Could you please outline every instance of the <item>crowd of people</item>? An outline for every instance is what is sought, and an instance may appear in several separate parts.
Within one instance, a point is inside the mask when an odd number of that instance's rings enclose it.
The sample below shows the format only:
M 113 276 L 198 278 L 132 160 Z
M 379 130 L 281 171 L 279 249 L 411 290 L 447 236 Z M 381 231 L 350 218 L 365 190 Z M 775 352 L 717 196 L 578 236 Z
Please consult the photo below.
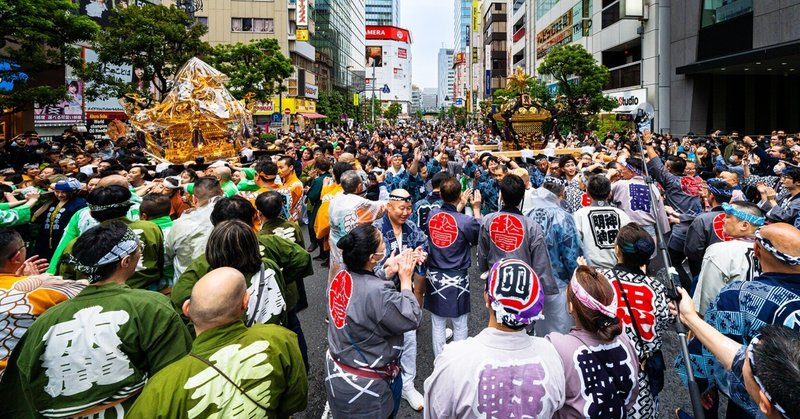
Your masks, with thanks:
M 622 133 L 571 135 L 550 139 L 545 151 L 491 152 L 498 139 L 482 130 L 419 122 L 378 130 L 309 129 L 268 140 L 258 135 L 244 142 L 238 159 L 171 164 L 146 151 L 137 137 L 95 141 L 70 128 L 59 138 L 43 140 L 32 130 L 0 144 L 0 395 L 3 417 L 287 417 L 307 409 L 309 372 L 322 375 L 327 399 L 324 416 L 339 418 L 394 418 L 403 400 L 427 418 L 475 417 L 658 418 L 666 373 L 687 379 L 683 355 L 668 360 L 661 349 L 665 332 L 678 320 L 692 330 L 688 362 L 701 389 L 705 417 L 719 417 L 723 403 L 729 418 L 800 418 L 800 147 L 800 137 L 778 131 L 759 137 L 717 131 L 704 137 Z M 323 359 L 310 359 L 299 313 L 315 303 L 326 305 L 328 346 Z M 416 386 L 418 333 L 425 310 L 430 323 L 434 369 L 421 390 Z M 474 337 L 468 333 L 475 300 L 489 312 L 488 325 Z M 306 286 L 325 288 L 326 301 L 309 301 Z M 315 268 L 326 275 L 328 283 L 305 283 Z

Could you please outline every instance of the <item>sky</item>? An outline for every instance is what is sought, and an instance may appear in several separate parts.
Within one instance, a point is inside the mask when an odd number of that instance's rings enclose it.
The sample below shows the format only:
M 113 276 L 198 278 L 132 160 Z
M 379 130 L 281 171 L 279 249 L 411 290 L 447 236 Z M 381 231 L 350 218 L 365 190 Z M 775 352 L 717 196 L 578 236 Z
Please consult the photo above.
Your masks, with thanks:
M 454 0 L 400 0 L 400 26 L 411 31 L 412 43 L 411 49 L 412 71 L 412 83 L 422 88 L 436 88 L 438 83 L 438 50 L 443 47 L 451 47 L 454 35 Z

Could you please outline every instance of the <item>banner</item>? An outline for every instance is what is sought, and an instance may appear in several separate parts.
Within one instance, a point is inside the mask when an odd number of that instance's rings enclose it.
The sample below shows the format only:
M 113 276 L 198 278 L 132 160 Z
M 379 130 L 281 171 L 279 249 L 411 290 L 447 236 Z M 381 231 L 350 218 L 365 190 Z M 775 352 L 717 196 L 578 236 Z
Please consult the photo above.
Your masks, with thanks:
M 536 42 L 537 47 L 536 54 L 536 58 L 540 59 L 546 55 L 554 47 L 570 43 L 572 40 L 572 8 L 558 18 L 543 30 L 537 33 Z
M 296 0 L 296 26 L 308 26 L 308 0 Z
M 83 120 L 83 82 L 77 78 L 65 77 L 65 83 L 67 90 L 67 99 L 53 105 L 49 105 L 41 106 L 36 104 L 34 110 L 34 119 L 35 125 L 43 124 L 46 125 L 69 125 L 81 123 Z
M 142 91 L 146 91 L 153 88 L 151 83 L 143 78 L 144 71 L 140 68 L 134 69 L 129 65 L 120 65 L 104 64 L 102 68 L 103 72 L 106 76 L 112 77 L 120 81 L 127 82 L 133 87 Z M 124 109 L 117 98 L 98 99 L 87 101 L 85 105 L 87 111 L 109 111 L 124 112 Z M 87 63 L 94 63 L 98 62 L 98 56 L 96 52 L 89 48 L 84 48 L 84 61 Z

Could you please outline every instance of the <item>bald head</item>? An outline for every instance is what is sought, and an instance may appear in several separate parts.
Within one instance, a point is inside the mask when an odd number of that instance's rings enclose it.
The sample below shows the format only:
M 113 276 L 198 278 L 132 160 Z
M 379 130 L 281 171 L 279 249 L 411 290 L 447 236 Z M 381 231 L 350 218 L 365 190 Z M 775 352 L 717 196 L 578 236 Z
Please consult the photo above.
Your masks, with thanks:
M 343 153 L 338 157 L 338 162 L 353 164 L 355 163 L 355 157 L 353 154 L 349 153 Z
M 218 180 L 222 183 L 227 181 L 231 179 L 232 173 L 230 169 L 226 166 L 222 166 L 215 169 L 215 175 Z
M 248 302 L 245 279 L 242 273 L 232 268 L 224 267 L 210 271 L 199 280 L 192 289 L 191 298 L 185 302 L 183 308 L 184 312 L 193 322 L 198 334 L 207 329 L 232 323 L 240 319 L 246 308 Z
M 800 257 L 800 230 L 791 225 L 784 223 L 774 223 L 766 226 L 760 229 L 761 236 L 765 239 L 770 241 L 775 248 L 780 252 L 791 257 Z M 800 266 L 793 266 L 781 261 L 776 258 L 768 251 L 759 246 L 757 255 L 761 263 L 763 272 L 773 272 L 800 273 Z
M 113 185 L 120 186 L 127 188 L 130 186 L 128 180 L 125 176 L 119 175 L 112 175 L 101 178 L 96 187 L 99 188 L 111 186 Z
M 399 226 L 405 223 L 411 214 L 412 210 L 411 196 L 409 192 L 403 189 L 395 189 L 390 193 L 387 205 L 387 214 L 391 223 L 395 226 Z

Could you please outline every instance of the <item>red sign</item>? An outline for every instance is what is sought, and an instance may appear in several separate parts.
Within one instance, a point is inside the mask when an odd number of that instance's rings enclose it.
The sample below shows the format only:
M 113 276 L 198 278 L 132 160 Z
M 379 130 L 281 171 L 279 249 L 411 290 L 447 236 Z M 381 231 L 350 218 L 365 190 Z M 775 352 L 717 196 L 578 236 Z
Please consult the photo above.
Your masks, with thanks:
M 344 327 L 346 322 L 347 310 L 352 292 L 352 278 L 347 271 L 340 271 L 334 278 L 331 283 L 329 290 L 329 310 L 330 320 L 339 330 Z
M 366 39 L 371 40 L 390 40 L 407 43 L 411 43 L 410 34 L 408 30 L 392 26 L 366 26 Z
M 405 59 L 407 59 L 407 49 L 402 48 L 398 48 L 398 58 Z
M 489 233 L 492 243 L 504 252 L 511 252 L 517 250 L 524 240 L 524 233 L 523 226 L 520 220 L 512 215 L 502 214 L 493 219 L 489 227 Z
M 284 112 L 286 115 L 290 115 L 291 113 L 291 109 L 289 108 L 285 108 Z
M 458 228 L 456 220 L 452 215 L 445 212 L 439 212 L 432 216 L 429 221 L 429 229 L 431 241 L 434 245 L 440 248 L 444 248 L 448 247 L 454 243 L 458 235 Z

